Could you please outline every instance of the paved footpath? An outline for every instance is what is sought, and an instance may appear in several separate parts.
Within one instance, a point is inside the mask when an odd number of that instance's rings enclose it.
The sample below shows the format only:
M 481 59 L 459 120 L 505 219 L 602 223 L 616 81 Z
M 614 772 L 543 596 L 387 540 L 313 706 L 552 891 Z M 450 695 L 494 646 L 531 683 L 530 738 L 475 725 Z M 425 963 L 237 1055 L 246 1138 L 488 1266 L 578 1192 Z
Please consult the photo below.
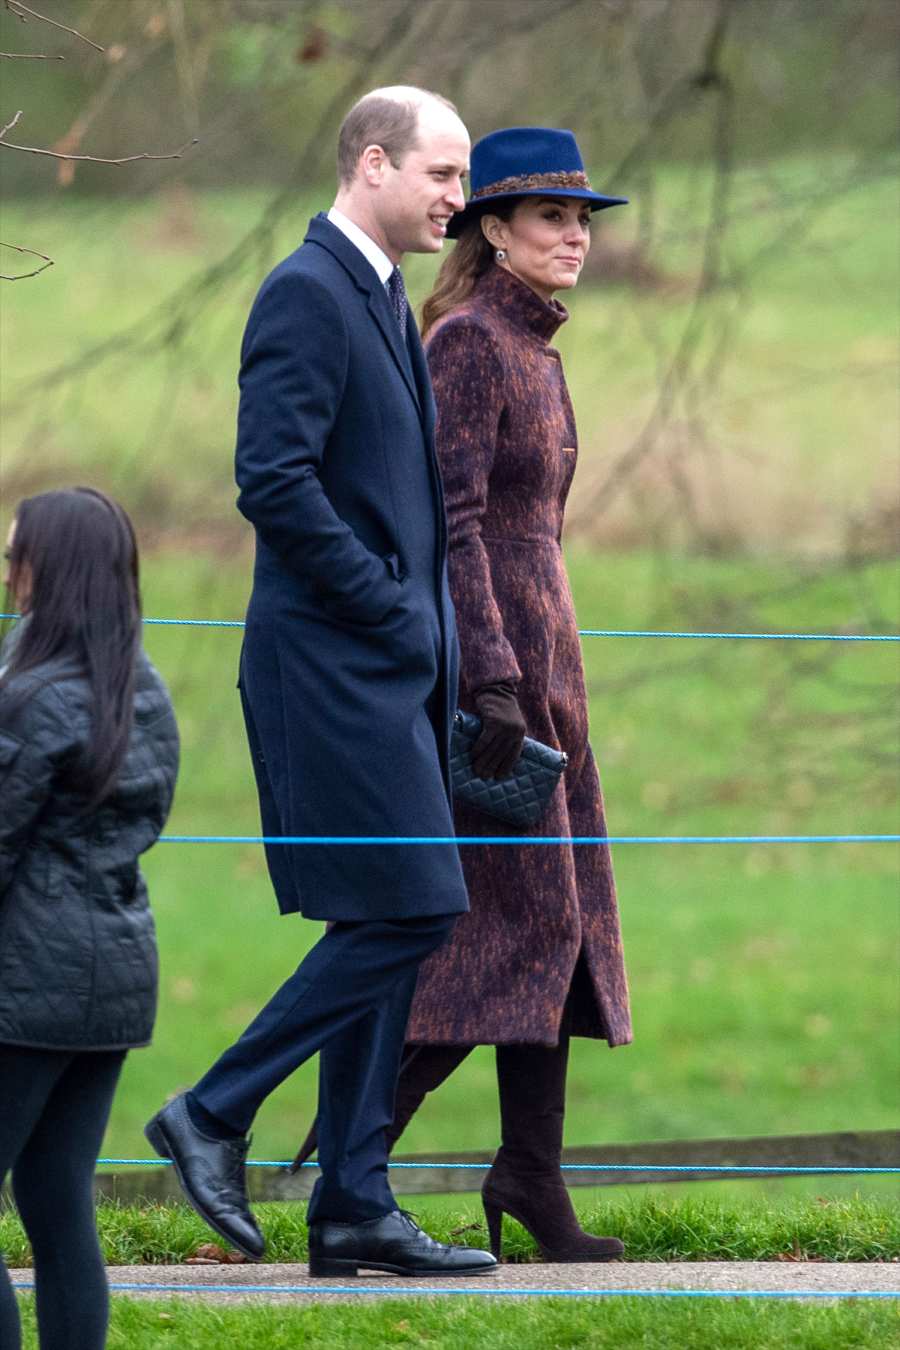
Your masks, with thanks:
M 761 1291 L 790 1298 L 873 1293 L 900 1298 L 900 1263 L 740 1262 L 666 1263 L 658 1262 L 604 1264 L 503 1264 L 496 1276 L 438 1281 L 431 1279 L 403 1279 L 366 1272 L 356 1279 L 309 1280 L 306 1264 L 168 1265 L 108 1267 L 112 1291 L 132 1297 L 197 1297 L 214 1302 L 339 1302 L 358 1296 L 367 1301 L 376 1296 L 447 1296 L 465 1293 L 522 1296 L 531 1291 L 565 1295 L 615 1294 L 630 1291 L 646 1294 L 680 1290 L 695 1291 L 696 1296 Z M 13 1283 L 31 1285 L 34 1276 L 31 1270 L 10 1270 Z

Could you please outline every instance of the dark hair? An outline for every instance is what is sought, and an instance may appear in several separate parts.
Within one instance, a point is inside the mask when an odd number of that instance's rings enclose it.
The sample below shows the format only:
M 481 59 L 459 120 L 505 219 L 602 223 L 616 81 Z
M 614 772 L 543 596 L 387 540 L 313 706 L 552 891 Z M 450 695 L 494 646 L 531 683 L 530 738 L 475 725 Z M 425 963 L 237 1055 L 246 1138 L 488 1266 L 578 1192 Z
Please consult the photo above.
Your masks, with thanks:
M 425 338 L 430 330 L 442 315 L 464 302 L 472 292 L 477 281 L 494 263 L 494 249 L 482 231 L 481 220 L 485 214 L 497 215 L 501 220 L 508 221 L 522 197 L 507 197 L 491 203 L 468 222 L 462 230 L 454 248 L 445 259 L 439 271 L 434 288 L 422 306 L 421 336 Z
M 337 167 L 339 183 L 346 184 L 353 180 L 360 157 L 368 145 L 381 146 L 394 168 L 398 168 L 406 154 L 418 145 L 418 128 L 420 107 L 425 100 L 433 100 L 457 112 L 455 106 L 439 94 L 410 87 L 413 96 L 405 99 L 392 97 L 376 90 L 360 99 L 347 114 L 340 128 L 338 140 Z
M 26 577 L 31 585 L 26 601 L 27 621 L 22 623 L 0 686 L 46 662 L 60 660 L 87 679 L 91 690 L 92 735 L 83 762 L 74 767 L 81 790 L 88 795 L 90 808 L 98 805 L 113 787 L 125 753 L 132 725 L 136 661 L 140 646 L 141 612 L 137 547 L 131 522 L 122 507 L 97 490 L 80 487 L 47 492 L 22 500 L 16 512 L 10 560 L 11 595 L 21 594 L 21 583 Z

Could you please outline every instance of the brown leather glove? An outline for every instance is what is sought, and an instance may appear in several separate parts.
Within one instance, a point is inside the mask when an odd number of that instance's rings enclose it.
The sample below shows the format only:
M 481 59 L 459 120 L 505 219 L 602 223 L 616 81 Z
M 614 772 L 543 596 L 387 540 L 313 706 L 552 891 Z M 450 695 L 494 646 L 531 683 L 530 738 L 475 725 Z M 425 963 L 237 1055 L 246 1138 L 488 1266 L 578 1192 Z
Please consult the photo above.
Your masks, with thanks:
M 482 687 L 474 695 L 475 706 L 482 721 L 482 731 L 472 750 L 472 763 L 475 773 L 482 778 L 503 778 L 510 774 L 520 755 L 526 730 L 526 725 L 516 697 L 514 685 L 505 682 Z

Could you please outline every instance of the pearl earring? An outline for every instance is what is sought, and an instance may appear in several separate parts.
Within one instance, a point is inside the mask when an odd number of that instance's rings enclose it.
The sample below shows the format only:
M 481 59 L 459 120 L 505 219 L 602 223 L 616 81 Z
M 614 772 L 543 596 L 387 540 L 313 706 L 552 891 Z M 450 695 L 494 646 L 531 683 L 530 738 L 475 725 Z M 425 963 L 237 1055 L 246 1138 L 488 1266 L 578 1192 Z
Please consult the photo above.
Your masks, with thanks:
M 501 248 L 498 248 L 495 253 L 495 258 L 498 263 L 503 263 L 506 259 L 507 255 L 505 250 Z

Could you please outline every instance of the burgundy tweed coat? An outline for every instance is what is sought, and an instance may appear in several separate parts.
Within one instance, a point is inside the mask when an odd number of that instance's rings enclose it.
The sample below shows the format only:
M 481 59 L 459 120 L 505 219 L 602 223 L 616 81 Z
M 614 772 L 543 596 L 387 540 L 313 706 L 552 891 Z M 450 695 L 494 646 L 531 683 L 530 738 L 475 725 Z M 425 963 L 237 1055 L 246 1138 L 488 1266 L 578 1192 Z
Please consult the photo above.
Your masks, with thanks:
M 575 612 L 560 545 L 564 508 L 576 463 L 576 427 L 559 355 L 548 343 L 568 312 L 558 303 L 547 304 L 513 274 L 493 265 L 467 301 L 439 320 L 426 346 L 438 412 L 436 446 L 443 476 L 449 523 L 449 581 L 457 616 L 461 656 L 460 707 L 474 711 L 473 691 L 488 683 L 514 680 L 529 735 L 567 752 L 570 763 L 534 835 L 606 835 L 601 787 L 588 738 L 587 702 Z M 556 1043 L 567 994 L 574 990 L 572 1034 L 606 1039 L 611 1046 L 631 1041 L 629 1004 L 611 859 L 607 846 L 463 845 L 460 850 L 471 909 L 458 919 L 451 939 L 422 965 L 407 1035 L 411 1043 Z M 459 835 L 519 834 L 523 832 L 458 803 L 454 823 Z

